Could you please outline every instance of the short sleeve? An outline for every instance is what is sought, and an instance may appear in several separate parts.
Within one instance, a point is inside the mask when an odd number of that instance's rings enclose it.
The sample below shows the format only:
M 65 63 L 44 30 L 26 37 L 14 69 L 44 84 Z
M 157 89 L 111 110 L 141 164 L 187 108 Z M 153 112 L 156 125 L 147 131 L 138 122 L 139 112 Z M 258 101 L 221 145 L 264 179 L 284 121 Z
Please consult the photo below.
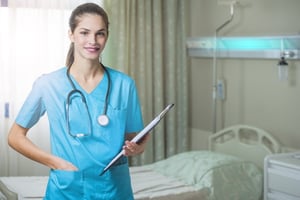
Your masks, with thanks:
M 27 97 L 20 110 L 16 118 L 15 122 L 21 126 L 25 128 L 30 128 L 36 124 L 39 120 L 41 116 L 43 116 L 46 110 L 43 101 L 42 94 L 41 79 L 37 79 L 34 83 L 32 88 L 31 91 Z
M 141 108 L 140 103 L 138 96 L 137 90 L 134 81 L 130 88 L 129 95 L 128 107 L 127 112 L 126 131 L 126 133 L 138 132 L 143 129 L 144 124 L 143 123 Z

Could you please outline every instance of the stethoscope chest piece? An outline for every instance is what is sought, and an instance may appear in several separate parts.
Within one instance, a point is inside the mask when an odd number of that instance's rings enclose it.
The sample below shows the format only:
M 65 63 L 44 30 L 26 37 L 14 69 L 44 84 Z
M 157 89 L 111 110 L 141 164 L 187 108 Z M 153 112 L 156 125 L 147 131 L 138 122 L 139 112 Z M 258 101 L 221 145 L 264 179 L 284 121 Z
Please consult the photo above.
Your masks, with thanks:
M 102 126 L 107 126 L 109 123 L 109 119 L 107 115 L 103 114 L 99 116 L 98 119 L 98 123 Z

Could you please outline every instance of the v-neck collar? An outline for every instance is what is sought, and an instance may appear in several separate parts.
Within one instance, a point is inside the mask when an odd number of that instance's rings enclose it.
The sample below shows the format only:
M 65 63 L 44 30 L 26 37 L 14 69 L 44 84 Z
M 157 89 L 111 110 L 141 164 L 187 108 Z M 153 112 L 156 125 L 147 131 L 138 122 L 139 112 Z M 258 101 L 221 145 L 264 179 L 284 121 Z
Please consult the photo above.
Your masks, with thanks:
M 103 95 L 104 93 L 104 97 L 106 93 L 108 88 L 108 80 L 107 69 L 105 69 L 104 72 L 102 79 L 99 82 L 95 87 L 94 89 L 89 92 L 88 92 L 80 86 L 80 85 L 76 80 L 72 74 L 69 74 L 70 77 L 73 83 L 74 83 L 75 89 L 79 90 L 85 94 L 86 95 L 93 95 L 95 93 L 99 93 L 96 91 L 100 90 Z M 67 71 L 66 72 L 67 74 Z M 106 92 L 103 92 L 104 91 Z

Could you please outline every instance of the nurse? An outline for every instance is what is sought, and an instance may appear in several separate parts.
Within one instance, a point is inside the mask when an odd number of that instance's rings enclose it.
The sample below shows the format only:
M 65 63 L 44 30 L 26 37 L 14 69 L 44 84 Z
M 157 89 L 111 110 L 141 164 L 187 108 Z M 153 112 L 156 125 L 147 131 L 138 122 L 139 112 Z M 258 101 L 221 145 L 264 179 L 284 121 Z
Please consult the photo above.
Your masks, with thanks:
M 144 138 L 142 142 L 138 144 L 129 141 L 143 128 L 143 124 L 141 110 L 136 87 L 134 81 L 128 76 L 102 64 L 99 60 L 108 38 L 109 24 L 106 12 L 96 4 L 88 3 L 79 6 L 72 12 L 69 22 L 69 36 L 71 43 L 67 59 L 66 66 L 38 78 L 34 83 L 31 91 L 23 105 L 9 133 L 8 142 L 11 147 L 25 156 L 49 167 L 50 171 L 45 198 L 53 200 L 77 199 L 128 200 L 133 200 L 127 157 L 123 157 L 108 171 L 101 176 L 99 176 L 103 169 L 120 150 L 125 149 L 125 156 L 134 156 L 143 152 L 148 138 Z M 47 153 L 37 146 L 26 136 L 29 129 L 35 125 L 46 112 L 49 118 L 51 146 L 51 153 Z

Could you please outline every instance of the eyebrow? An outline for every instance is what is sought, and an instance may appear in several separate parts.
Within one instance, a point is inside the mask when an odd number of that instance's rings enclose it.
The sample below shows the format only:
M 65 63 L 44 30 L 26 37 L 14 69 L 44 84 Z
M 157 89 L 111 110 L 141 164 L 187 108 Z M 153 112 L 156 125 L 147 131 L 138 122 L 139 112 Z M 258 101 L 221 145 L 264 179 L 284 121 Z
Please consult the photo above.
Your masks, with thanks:
M 105 29 L 107 28 L 103 28 L 96 31 L 97 32 L 108 31 Z M 84 28 L 79 28 L 79 30 L 90 31 L 90 29 Z

